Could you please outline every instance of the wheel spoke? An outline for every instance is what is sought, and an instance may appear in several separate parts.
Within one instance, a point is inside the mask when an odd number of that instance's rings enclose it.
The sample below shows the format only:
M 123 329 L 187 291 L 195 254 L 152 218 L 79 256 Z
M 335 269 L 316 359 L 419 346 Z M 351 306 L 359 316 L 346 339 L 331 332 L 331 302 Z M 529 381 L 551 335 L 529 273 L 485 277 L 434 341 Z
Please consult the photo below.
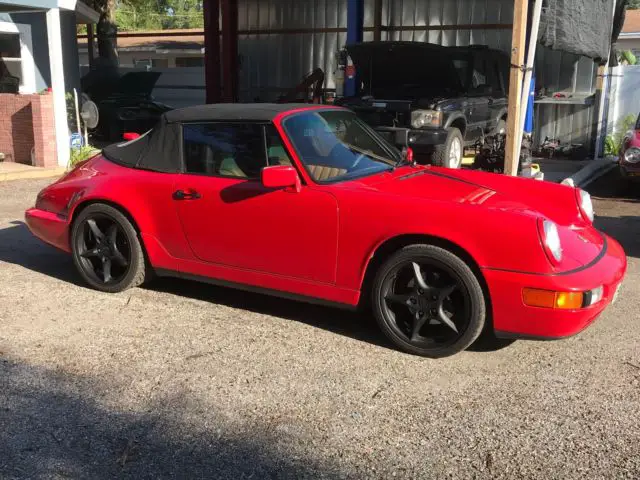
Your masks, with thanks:
M 440 289 L 439 294 L 439 300 L 441 304 L 447 297 L 448 297 L 458 288 L 458 284 L 453 284 L 453 285 L 446 287 Z
M 414 316 L 413 325 L 411 336 L 411 341 L 417 341 L 420 337 L 419 333 L 422 328 L 426 322 L 427 318 L 427 315 L 416 313 Z
M 104 283 L 107 283 L 112 280 L 111 272 L 111 268 L 112 264 L 111 259 L 105 257 L 102 262 L 103 268 L 103 279 Z
M 116 224 L 113 224 L 108 228 L 107 233 L 108 242 L 109 246 L 113 249 L 116 248 L 116 244 L 117 232 L 118 228 Z
M 99 256 L 99 253 L 97 248 L 93 248 L 93 249 L 88 250 L 80 255 L 81 257 L 86 258 L 95 257 Z
M 384 299 L 388 301 L 400 305 L 408 306 L 409 296 L 407 295 L 400 295 L 391 293 L 387 295 L 386 295 Z
M 99 228 L 95 220 L 90 218 L 87 222 L 96 240 L 102 241 L 104 239 L 104 235 L 102 231 Z
M 112 259 L 113 260 L 120 265 L 120 266 L 125 267 L 129 264 L 127 260 L 121 252 L 115 248 L 114 248 L 112 252 L 111 260 Z
M 414 277 L 420 288 L 424 289 L 428 289 L 428 285 L 427 285 L 421 272 L 420 267 L 417 262 L 412 262 L 413 269 L 414 273 Z
M 458 330 L 454 322 L 449 318 L 441 306 L 438 311 L 438 317 L 437 319 L 439 320 L 450 328 L 456 333 L 458 333 Z

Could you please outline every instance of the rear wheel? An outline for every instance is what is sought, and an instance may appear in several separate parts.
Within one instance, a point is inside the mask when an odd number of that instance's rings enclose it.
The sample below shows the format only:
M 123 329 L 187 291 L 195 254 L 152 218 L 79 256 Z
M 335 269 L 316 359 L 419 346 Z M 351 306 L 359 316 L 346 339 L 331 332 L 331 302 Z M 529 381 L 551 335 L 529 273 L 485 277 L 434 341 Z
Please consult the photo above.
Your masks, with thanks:
M 72 252 L 74 263 L 85 282 L 95 289 L 105 292 L 114 293 L 138 286 L 144 282 L 147 272 L 144 254 L 137 232 L 126 216 L 116 209 L 108 205 L 102 204 L 93 204 L 84 209 L 73 223 L 71 235 Z
M 485 324 L 486 306 L 483 291 L 474 273 L 464 261 L 449 251 L 432 245 L 413 245 L 404 248 L 390 256 L 379 269 L 374 279 L 372 293 L 372 306 L 377 321 L 382 331 L 398 348 L 409 353 L 435 358 L 449 356 L 464 350 L 478 338 Z
M 432 163 L 435 165 L 450 168 L 460 168 L 462 164 L 464 145 L 463 136 L 460 130 L 455 127 L 449 127 L 447 138 L 443 145 L 437 145 L 433 154 Z

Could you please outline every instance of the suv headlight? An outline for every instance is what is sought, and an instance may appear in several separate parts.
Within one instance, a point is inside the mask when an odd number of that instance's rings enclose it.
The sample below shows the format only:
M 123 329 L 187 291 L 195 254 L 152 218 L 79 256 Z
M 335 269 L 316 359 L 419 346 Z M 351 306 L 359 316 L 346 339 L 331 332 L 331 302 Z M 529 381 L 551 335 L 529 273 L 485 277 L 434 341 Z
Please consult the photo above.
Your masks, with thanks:
M 559 234 L 557 226 L 555 223 L 549 220 L 541 220 L 539 223 L 539 231 L 542 243 L 546 254 L 549 259 L 553 264 L 557 264 L 561 262 L 563 253 Z
M 593 222 L 594 218 L 594 210 L 592 200 L 590 194 L 580 189 L 576 189 L 577 198 L 580 211 L 583 217 L 591 223 Z
M 419 129 L 425 127 L 437 127 L 441 126 L 443 117 L 441 111 L 431 110 L 416 110 L 411 113 L 411 126 L 416 129 Z
M 636 163 L 640 162 L 640 148 L 634 147 L 632 147 L 627 150 L 624 155 L 624 160 L 629 163 Z

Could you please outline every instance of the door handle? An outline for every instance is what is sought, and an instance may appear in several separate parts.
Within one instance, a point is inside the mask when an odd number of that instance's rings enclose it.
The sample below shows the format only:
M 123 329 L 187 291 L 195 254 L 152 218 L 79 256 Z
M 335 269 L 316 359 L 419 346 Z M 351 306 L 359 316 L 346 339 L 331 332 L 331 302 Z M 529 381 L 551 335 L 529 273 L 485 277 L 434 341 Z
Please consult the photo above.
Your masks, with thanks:
M 196 191 L 192 189 L 190 189 L 186 191 L 182 190 L 178 190 L 173 193 L 173 199 L 176 200 L 191 200 L 200 199 L 201 195 Z

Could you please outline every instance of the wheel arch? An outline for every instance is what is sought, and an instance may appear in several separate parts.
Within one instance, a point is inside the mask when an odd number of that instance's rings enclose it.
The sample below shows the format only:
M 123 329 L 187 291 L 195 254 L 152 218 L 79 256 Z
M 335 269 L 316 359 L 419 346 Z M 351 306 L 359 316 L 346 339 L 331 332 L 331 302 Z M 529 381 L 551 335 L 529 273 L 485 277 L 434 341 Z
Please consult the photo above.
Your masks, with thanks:
M 387 239 L 378 245 L 369 259 L 367 263 L 362 277 L 360 302 L 361 306 L 366 305 L 369 301 L 369 293 L 376 273 L 385 260 L 391 255 L 397 251 L 407 246 L 417 244 L 425 244 L 437 246 L 451 252 L 461 258 L 471 269 L 477 278 L 482 288 L 487 304 L 487 315 L 488 325 L 492 323 L 492 304 L 487 282 L 478 263 L 468 251 L 458 244 L 445 238 L 427 234 L 402 234 Z
M 458 128 L 464 138 L 466 132 L 467 124 L 465 117 L 461 114 L 457 114 L 459 115 L 452 116 L 447 123 L 447 128 Z
M 88 207 L 95 204 L 105 204 L 117 210 L 125 216 L 130 221 L 139 236 L 141 231 L 137 221 L 125 207 L 118 203 L 108 199 L 98 198 L 89 198 L 91 199 L 82 200 L 74 207 L 69 224 L 69 228 L 71 229 L 73 224 L 82 211 L 83 211 Z

